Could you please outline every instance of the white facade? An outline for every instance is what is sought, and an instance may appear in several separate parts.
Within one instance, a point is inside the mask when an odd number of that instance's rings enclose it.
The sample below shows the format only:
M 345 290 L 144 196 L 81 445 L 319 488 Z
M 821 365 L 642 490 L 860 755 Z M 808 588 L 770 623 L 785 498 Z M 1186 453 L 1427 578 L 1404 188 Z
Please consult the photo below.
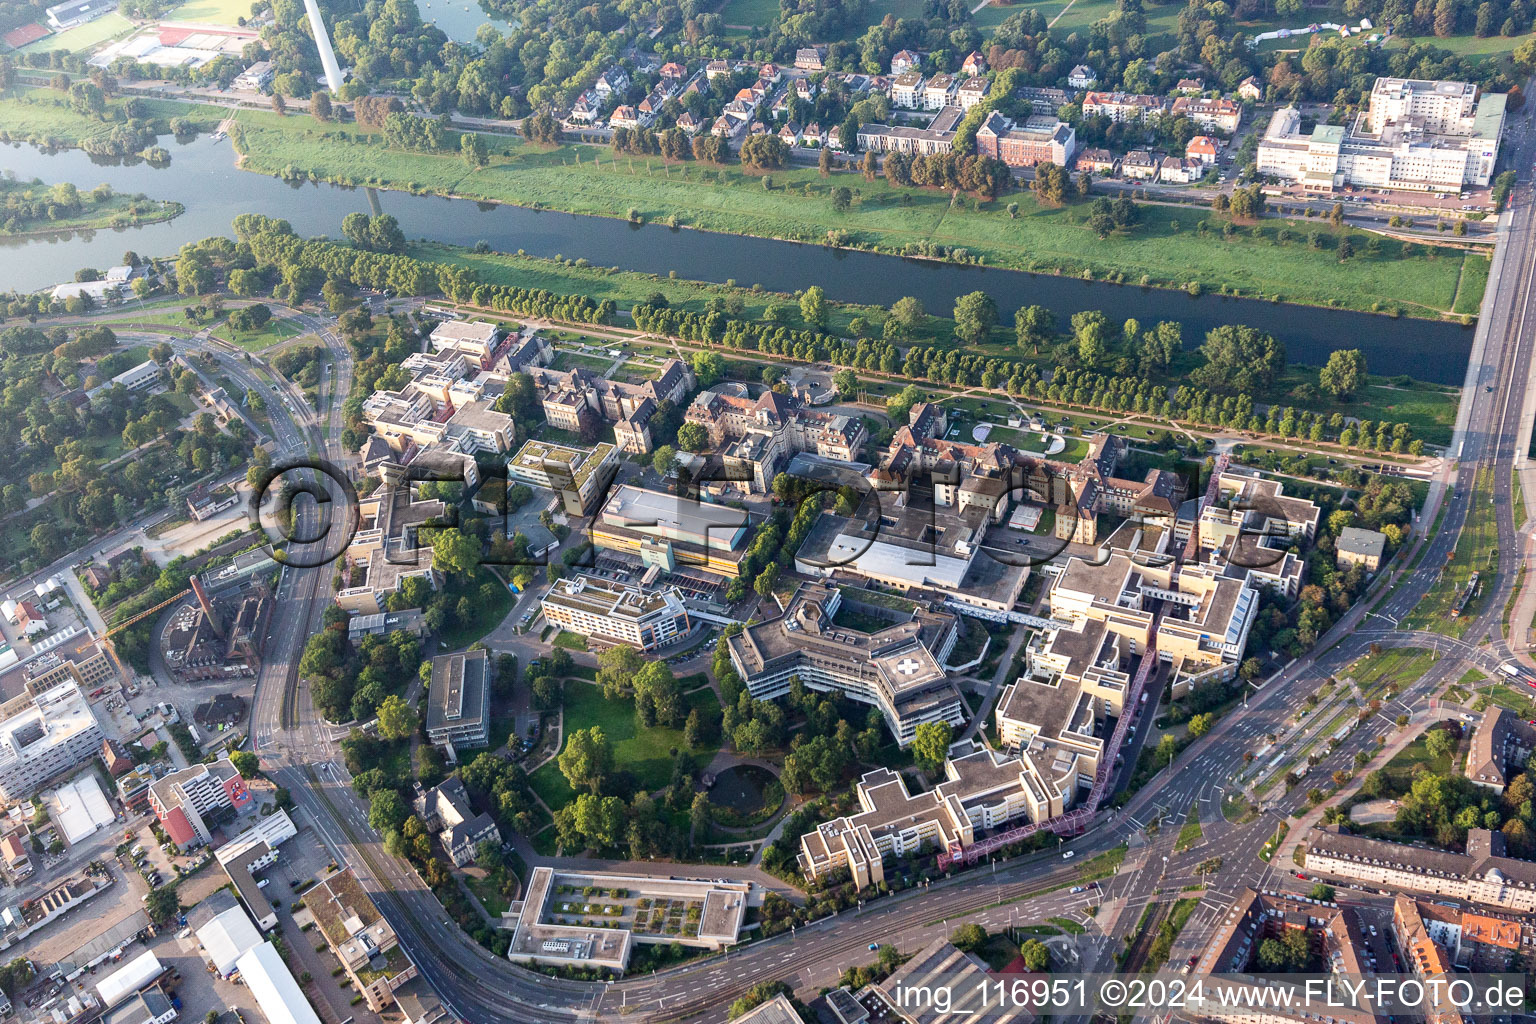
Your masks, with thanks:
M 0 706 L 0 798 L 14 802 L 29 798 L 45 781 L 96 756 L 103 743 L 103 734 L 78 685 L 71 681 L 34 695 L 25 693 Z
M 245 953 L 237 962 L 236 966 L 243 981 L 250 988 L 269 1024 L 322 1024 L 319 1018 L 271 942 L 266 942 Z

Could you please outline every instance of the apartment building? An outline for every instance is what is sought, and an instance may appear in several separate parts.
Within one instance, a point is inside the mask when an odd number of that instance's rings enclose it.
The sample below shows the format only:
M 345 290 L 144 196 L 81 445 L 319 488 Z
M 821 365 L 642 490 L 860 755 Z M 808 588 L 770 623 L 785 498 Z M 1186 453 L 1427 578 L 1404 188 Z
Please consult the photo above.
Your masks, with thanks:
M 435 831 L 442 846 L 456 866 L 463 867 L 474 863 L 478 844 L 486 840 L 501 843 L 501 836 L 494 818 L 486 813 L 474 814 L 467 791 L 458 777 L 450 777 L 439 785 L 419 793 L 414 802 L 414 809 L 429 829 Z
M 637 384 L 603 378 L 584 368 L 563 372 L 540 367 L 528 370 L 535 387 L 539 389 L 546 420 L 557 428 L 580 434 L 593 430 L 600 421 L 614 425 L 616 444 L 620 450 L 632 454 L 646 454 L 653 448 L 648 423 L 663 401 L 680 405 L 696 385 L 692 372 L 681 359 L 671 358 L 663 365 L 657 378 Z
M 1536 745 L 1536 729 L 1515 713 L 1491 703 L 1473 732 L 1471 747 L 1465 766 L 1466 777 L 1476 785 L 1502 792 L 1511 780 L 1524 769 Z
M 1536 863 L 1506 856 L 1503 833 L 1480 828 L 1469 829 L 1464 853 L 1390 842 L 1347 834 L 1334 825 L 1313 829 L 1305 859 L 1306 870 L 1387 887 L 1472 902 L 1525 914 L 1536 911 Z
M 1256 152 L 1259 172 L 1299 183 L 1307 190 L 1326 194 L 1346 185 L 1444 193 L 1489 184 L 1496 163 L 1508 98 L 1504 94 L 1482 93 L 1472 83 L 1377 78 L 1368 105 L 1350 126 L 1320 124 L 1303 133 L 1301 113 L 1292 106 L 1275 113 Z
M 310 912 L 333 954 L 338 958 L 352 983 L 374 1013 L 381 1013 L 394 1003 L 394 991 L 417 976 L 417 969 L 401 949 L 391 925 L 385 920 L 350 867 L 326 877 L 302 896 L 303 903 Z
M 1193 96 L 1180 96 L 1173 101 L 1171 110 L 1172 116 L 1188 118 L 1205 131 L 1230 135 L 1236 132 L 1241 122 L 1243 107 L 1239 102 L 1230 99 Z
M 254 809 L 254 799 L 241 775 L 227 757 L 210 764 L 197 764 L 162 777 L 149 787 L 149 803 L 162 827 L 181 851 L 212 843 L 212 831 L 221 821 Z
M 1051 116 L 1030 116 L 1018 125 L 998 111 L 992 111 L 975 133 L 978 154 L 999 159 L 1013 167 L 1027 167 L 1047 162 L 1067 168 L 1076 150 L 1075 129 Z
M 1526 944 L 1521 923 L 1510 919 L 1480 914 L 1442 903 L 1399 896 L 1394 901 L 1392 937 L 1403 964 L 1421 978 L 1449 974 L 1458 969 L 1479 973 L 1495 973 L 1509 970 Z
M 902 774 L 883 767 L 864 774 L 855 787 L 860 811 L 824 823 L 800 837 L 799 867 L 809 880 L 846 868 L 859 888 L 886 881 L 885 859 L 903 857 L 926 847 L 957 854 L 976 842 L 977 834 L 1007 825 L 1041 821 L 1063 812 L 1059 795 L 1041 787 L 1039 771 L 1023 758 L 1007 756 L 973 743 L 970 751 L 945 759 L 944 780 L 926 792 L 912 795 Z
M 857 137 L 860 148 L 876 152 L 897 152 L 916 155 L 941 155 L 951 151 L 956 128 L 965 113 L 958 105 L 943 106 L 926 128 L 899 125 L 867 124 L 861 126 Z
M 27 683 L 23 693 L 0 705 L 0 798 L 13 803 L 28 799 L 47 781 L 92 759 L 102 747 L 103 734 L 79 685 L 72 681 L 56 682 L 46 687 L 34 680 Z
M 1375 572 L 1380 566 L 1385 553 L 1387 540 L 1386 535 L 1378 531 L 1350 526 L 1341 531 L 1335 542 L 1336 562 L 1341 568 L 1360 564 L 1368 572 Z
M 729 479 L 745 482 L 752 493 L 768 493 L 773 479 L 796 453 L 807 452 L 835 461 L 854 462 L 868 436 L 859 418 L 812 409 L 800 398 L 765 389 L 755 400 L 745 385 L 731 384 L 705 390 L 696 395 L 684 414 L 686 421 L 704 426 L 712 446 L 719 452 Z
M 507 464 L 508 480 L 554 491 L 560 494 L 565 512 L 574 516 L 588 515 L 604 497 L 618 465 L 618 454 L 615 446 L 604 441 L 587 450 L 544 441 L 528 440 Z
M 433 657 L 429 688 L 426 733 L 429 741 L 444 748 L 451 760 L 456 760 L 456 750 L 483 747 L 489 742 L 490 706 L 490 662 L 485 649 Z
M 932 111 L 938 111 L 948 106 L 955 105 L 955 96 L 959 83 L 955 76 L 945 73 L 937 73 L 928 79 L 922 86 L 920 109 Z
M 910 744 L 920 723 L 942 721 L 961 726 L 965 718 L 964 703 L 942 668 L 958 637 L 958 621 L 955 615 L 921 603 L 880 601 L 881 594 L 861 599 L 859 591 L 821 583 L 806 583 L 798 587 L 782 615 L 750 626 L 727 641 L 732 664 L 755 699 L 771 699 L 788 693 L 792 678 L 811 689 L 837 693 L 879 709 L 901 747 Z M 847 607 L 891 623 L 873 632 L 837 621 L 846 601 Z
M 964 111 L 968 111 L 986 99 L 989 93 L 991 84 L 989 80 L 978 75 L 964 80 L 956 90 L 954 102 Z
M 925 83 L 924 77 L 917 70 L 909 70 L 894 74 L 891 80 L 890 91 L 890 98 L 893 106 L 906 109 L 920 109 Z
M 621 584 L 597 577 L 579 574 L 554 582 L 541 601 L 544 616 L 550 623 L 584 636 L 628 644 L 644 651 L 649 651 L 688 634 L 690 621 L 680 590 L 674 587 L 653 587 Z
M 1116 123 L 1130 123 L 1143 124 L 1153 121 L 1162 116 L 1166 108 L 1166 101 L 1163 97 L 1134 93 L 1088 91 L 1082 101 L 1083 117 L 1105 117 Z

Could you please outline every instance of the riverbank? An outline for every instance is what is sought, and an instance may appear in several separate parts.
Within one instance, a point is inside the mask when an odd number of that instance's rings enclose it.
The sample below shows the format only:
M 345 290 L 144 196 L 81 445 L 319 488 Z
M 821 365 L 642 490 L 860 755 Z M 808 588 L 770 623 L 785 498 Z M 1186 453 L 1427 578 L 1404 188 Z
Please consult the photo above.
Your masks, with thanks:
M 597 147 L 565 145 L 550 149 L 496 136 L 489 166 L 471 169 L 452 146 L 442 154 L 387 149 L 380 135 L 349 125 L 321 125 L 310 119 L 243 110 L 236 113 L 243 169 L 297 180 L 377 187 L 629 220 L 636 219 L 725 234 L 819 243 L 838 232 L 840 246 L 1075 277 L 1436 319 L 1471 304 L 1478 273 L 1462 277 L 1463 262 L 1487 257 L 1413 245 L 1414 255 L 1403 256 L 1403 243 L 1303 219 L 1267 219 L 1224 235 L 1225 219 L 1202 210 L 1155 206 L 1143 208 L 1143 222 L 1127 234 L 1102 239 L 1087 227 L 1087 204 L 1042 207 L 1028 193 L 1010 193 L 991 203 L 934 190 L 902 189 L 846 171 L 823 178 L 814 167 L 790 167 L 763 174 L 687 161 L 669 165 L 658 157 L 617 157 Z M 833 210 L 831 191 L 849 187 L 855 198 L 847 212 Z M 1356 255 L 1340 262 L 1336 239 L 1348 235 Z
M 0 184 L 0 239 L 53 238 L 74 232 L 133 227 L 169 221 L 186 211 L 180 202 L 151 199 L 141 194 L 123 195 L 104 189 L 87 191 L 74 186 L 76 193 L 72 203 L 68 194 L 62 195 L 50 183 L 3 180 Z
M 728 315 L 754 321 L 778 319 L 792 329 L 804 328 L 795 294 L 717 284 L 595 266 L 579 259 L 554 260 L 513 253 L 485 252 L 437 243 L 421 243 L 410 246 L 410 254 L 420 259 L 471 268 L 482 282 L 611 300 L 625 311 L 660 292 L 673 307 L 701 313 L 716 307 L 728 307 Z M 1411 380 L 1406 376 L 1369 375 L 1366 386 L 1349 402 L 1336 402 L 1321 389 L 1318 367 L 1290 365 L 1272 388 L 1253 396 L 1259 405 L 1277 404 L 1330 415 L 1336 412 L 1351 418 L 1406 423 L 1429 444 L 1448 444 L 1460 394 L 1454 387 Z M 911 343 L 951 348 L 1012 361 L 1037 364 L 1044 370 L 1055 365 L 1047 344 L 1036 353 L 1019 349 L 1010 325 L 999 326 L 981 345 L 962 345 L 954 338 L 954 321 L 942 315 L 929 315 L 928 322 L 912 334 Z M 864 336 L 880 338 L 888 310 L 881 306 L 829 302 L 827 331 L 840 336 L 855 336 L 854 321 L 862 319 Z M 1171 387 L 1204 361 L 1195 347 L 1185 349 L 1158 382 Z M 1185 344 L 1198 347 L 1201 337 L 1188 337 Z

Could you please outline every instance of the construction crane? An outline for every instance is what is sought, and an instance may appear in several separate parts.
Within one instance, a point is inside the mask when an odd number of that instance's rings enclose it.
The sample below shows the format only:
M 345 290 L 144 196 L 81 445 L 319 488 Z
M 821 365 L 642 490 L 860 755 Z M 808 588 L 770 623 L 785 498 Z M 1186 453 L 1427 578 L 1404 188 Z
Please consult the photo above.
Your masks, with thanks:
M 124 668 L 115 651 L 115 646 L 111 641 L 111 637 L 163 609 L 181 600 L 191 593 L 191 589 L 187 588 L 172 597 L 144 610 L 113 626 L 95 640 L 98 649 L 109 655 L 120 679 L 124 676 Z

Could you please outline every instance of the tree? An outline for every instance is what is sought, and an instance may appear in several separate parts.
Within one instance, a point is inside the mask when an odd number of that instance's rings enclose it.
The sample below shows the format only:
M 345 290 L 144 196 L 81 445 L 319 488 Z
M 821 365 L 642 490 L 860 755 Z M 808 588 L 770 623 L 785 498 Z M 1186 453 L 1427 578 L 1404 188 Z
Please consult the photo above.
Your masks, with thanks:
M 1214 716 L 1208 712 L 1192 716 L 1188 723 L 1188 730 L 1190 735 L 1197 738 L 1207 734 L 1214 723 Z
M 690 361 L 698 386 L 702 388 L 710 387 L 718 381 L 725 370 L 724 361 L 718 353 L 705 351 L 701 351 L 693 354 Z
M 167 885 L 151 889 L 145 902 L 145 908 L 152 921 L 158 924 L 164 924 L 181 911 L 175 885 Z
M 822 176 L 827 176 L 833 171 L 833 157 L 831 149 L 827 147 L 823 147 L 820 152 L 818 158 L 818 165 L 819 171 Z
M 1322 902 L 1332 902 L 1335 896 L 1335 890 L 1333 886 L 1319 882 L 1313 886 L 1310 892 L 1311 898 Z
M 274 112 L 281 116 L 286 116 L 286 102 L 281 93 L 274 91 L 271 97 L 271 106 Z
M 1456 740 L 1449 730 L 1442 728 L 1433 728 L 1425 735 L 1425 747 L 1428 754 L 1436 760 L 1448 760 L 1454 752 L 1456 745 Z
M 841 369 L 833 376 L 833 383 L 840 398 L 847 400 L 857 395 L 859 384 L 857 375 L 852 369 Z
M 1348 400 L 1364 385 L 1366 372 L 1366 360 L 1361 350 L 1357 349 L 1333 350 L 1320 373 L 1319 382 L 1323 389 L 1341 401 Z
M 754 589 L 759 596 L 766 599 L 772 595 L 779 573 L 779 568 L 777 562 L 770 562 L 756 577 L 753 584 Z
M 852 193 L 850 189 L 844 186 L 839 186 L 833 189 L 831 200 L 834 211 L 841 213 L 846 212 L 850 209 L 852 202 Z
M 681 425 L 677 431 L 677 437 L 678 445 L 685 450 L 694 453 L 702 452 L 709 447 L 708 433 L 702 425 L 689 422 Z
M 1020 954 L 1027 969 L 1032 972 L 1039 973 L 1049 969 L 1051 962 L 1051 956 L 1049 948 L 1040 939 L 1030 939 L 1023 943 L 1020 949 Z
M 1044 162 L 1036 166 L 1036 177 L 1030 186 L 1037 200 L 1043 205 L 1060 206 L 1066 198 L 1069 176 L 1064 169 L 1050 162 Z
M 911 751 L 917 763 L 927 771 L 935 772 L 944 764 L 952 738 L 952 727 L 947 721 L 921 723 L 915 728 Z
M 256 778 L 260 773 L 259 759 L 256 754 L 248 751 L 234 751 L 229 756 L 231 762 L 243 778 L 248 779 Z
M 312 95 L 310 102 L 310 110 L 316 121 L 324 122 L 331 120 L 333 113 L 331 98 L 327 91 L 321 90 Z
M 905 296 L 891 306 L 889 319 L 895 321 L 902 335 L 907 338 L 925 325 L 928 318 L 920 300 L 912 296 Z
M 624 644 L 617 644 L 602 651 L 598 654 L 596 680 L 606 698 L 615 699 L 631 692 L 636 676 L 646 663 L 635 649 Z
M 969 923 L 961 926 L 954 931 L 950 938 L 950 943 L 963 952 L 978 954 L 988 939 L 988 933 L 981 925 L 974 923 Z
M 385 787 L 374 789 L 370 797 L 369 824 L 382 835 L 399 830 L 411 812 L 397 790 Z
M 977 290 L 961 296 L 954 307 L 955 335 L 969 344 L 979 344 L 987 338 L 998 320 L 998 309 L 994 300 L 987 293 Z
M 378 735 L 382 738 L 388 740 L 404 739 L 412 735 L 417 728 L 418 718 L 416 710 L 397 695 L 392 694 L 384 699 L 377 709 Z
M 463 133 L 461 137 L 461 154 L 466 164 L 472 167 L 481 167 L 487 165 L 489 158 L 488 146 L 484 137 L 477 133 Z
M 652 463 L 654 468 L 658 475 L 665 476 L 671 471 L 676 463 L 678 453 L 675 447 L 668 445 L 662 445 L 653 452 Z
M 30 984 L 35 976 L 35 968 L 26 956 L 18 956 L 0 968 L 0 987 L 8 997 L 13 998 Z
M 807 288 L 802 294 L 799 303 L 802 317 L 807 324 L 820 328 L 826 327 L 827 311 L 823 288 L 814 285 Z
M 595 795 L 599 793 L 613 766 L 613 753 L 611 745 L 600 727 L 594 726 L 587 729 L 573 732 L 557 759 L 558 767 L 572 787 Z

